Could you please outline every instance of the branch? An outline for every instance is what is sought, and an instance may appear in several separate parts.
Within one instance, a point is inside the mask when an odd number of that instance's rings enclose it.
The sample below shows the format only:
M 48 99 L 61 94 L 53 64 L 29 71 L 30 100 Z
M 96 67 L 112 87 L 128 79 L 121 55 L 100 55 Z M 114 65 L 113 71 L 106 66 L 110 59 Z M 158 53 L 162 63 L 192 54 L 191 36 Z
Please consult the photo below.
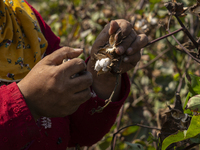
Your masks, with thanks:
M 120 129 L 115 133 L 114 132 L 113 137 L 111 143 L 111 150 L 115 150 L 114 149 L 113 145 L 115 144 L 113 144 L 115 136 L 120 132 L 125 129 L 132 126 L 138 126 L 150 129 L 161 130 L 161 129 L 154 127 L 152 127 L 140 124 L 136 123 L 135 124 L 129 125 L 124 127 Z
M 195 146 L 199 145 L 199 143 L 194 143 L 190 145 L 183 149 L 184 150 L 191 150 L 191 148 L 193 148 Z
M 142 66 L 139 68 L 138 67 L 138 71 L 139 69 L 143 69 L 147 67 L 157 60 L 170 50 L 170 48 L 169 48 L 165 50 L 158 55 L 152 60 L 147 63 L 146 65 Z
M 189 57 L 188 61 L 186 65 L 185 71 L 181 77 L 179 83 L 177 90 L 177 91 L 179 94 L 182 86 L 182 83 L 185 77 L 187 71 L 190 65 L 190 63 L 191 57 L 187 56 Z
M 181 78 L 180 77 L 178 88 L 177 86 L 177 91 L 175 92 L 179 93 L 180 93 L 180 92 L 184 78 L 187 71 L 189 67 L 189 64 L 191 63 L 189 63 L 191 59 L 191 57 L 187 56 L 189 57 L 186 67 L 185 71 L 182 75 L 181 72 L 181 71 L 178 67 L 176 62 L 177 62 L 175 57 L 172 53 L 172 55 L 175 61 L 175 65 L 178 71 Z M 166 29 L 169 33 L 170 24 L 172 16 L 172 13 L 169 18 L 168 25 L 167 24 L 167 29 Z M 166 39 L 168 43 L 168 44 L 171 48 L 174 47 L 169 41 L 167 38 Z
M 172 35 L 172 36 L 174 39 L 185 52 L 197 62 L 200 63 L 200 60 L 196 58 L 188 52 L 176 38 Z M 170 33 L 171 33 L 170 30 L 166 30 Z
M 163 39 L 168 37 L 179 32 L 183 30 L 184 28 L 183 27 L 175 31 L 171 32 L 168 34 L 158 38 L 150 42 L 146 45 L 144 47 L 148 46 Z
M 197 49 L 198 51 L 198 46 L 199 48 L 198 44 L 195 40 L 187 29 L 184 25 L 180 19 L 176 14 L 175 16 L 176 18 L 183 29 L 183 30 L 187 35 L 193 43 Z
M 121 110 L 120 113 L 119 118 L 117 124 L 117 132 L 119 130 L 120 124 L 123 114 L 124 109 L 124 105 L 123 105 Z M 113 140 L 113 145 L 112 143 L 113 146 L 113 150 L 115 148 L 116 140 L 116 136 Z
M 179 74 L 179 76 L 182 76 L 181 71 L 177 64 L 178 61 L 177 60 L 173 52 L 171 51 L 170 50 L 172 57 L 172 58 L 175 63 L 174 63 L 177 70 Z M 168 44 L 171 49 L 175 47 L 170 43 L 168 39 L 166 37 L 166 40 Z
M 133 83 L 134 82 L 134 78 L 137 71 L 139 67 L 140 61 L 136 64 L 136 65 L 134 69 L 133 74 L 131 78 L 131 82 Z M 141 56 L 143 54 L 143 50 L 144 50 L 142 47 L 141 52 Z

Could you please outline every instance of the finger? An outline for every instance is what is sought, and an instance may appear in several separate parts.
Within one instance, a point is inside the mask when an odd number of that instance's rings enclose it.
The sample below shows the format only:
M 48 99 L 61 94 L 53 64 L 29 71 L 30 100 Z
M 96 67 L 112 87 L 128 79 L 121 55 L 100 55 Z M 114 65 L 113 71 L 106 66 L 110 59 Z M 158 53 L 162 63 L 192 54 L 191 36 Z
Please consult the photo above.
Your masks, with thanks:
M 134 30 L 131 30 L 130 34 L 124 39 L 123 39 L 122 43 L 120 43 L 117 47 L 116 51 L 115 52 L 119 55 L 124 54 L 126 50 L 130 47 L 132 43 L 136 40 L 137 36 L 137 35 Z
M 86 64 L 82 59 L 78 58 L 73 58 L 75 59 L 72 59 L 69 61 L 63 63 L 59 66 L 59 70 L 62 71 L 64 71 L 66 77 L 71 78 L 72 75 L 73 77 L 73 75 L 83 71 L 86 70 Z
M 117 22 L 113 20 L 110 22 L 110 26 L 108 34 L 109 32 L 109 36 L 110 35 L 114 34 L 117 30 L 119 30 L 120 27 L 119 26 Z
M 91 98 L 91 93 L 90 88 L 87 88 L 79 92 L 74 94 L 74 98 L 80 101 L 78 102 L 81 103 L 81 104 L 85 102 Z
M 132 55 L 136 53 L 148 43 L 148 39 L 146 35 L 145 34 L 142 34 L 138 35 L 135 41 L 131 44 L 130 48 L 127 49 L 126 54 L 128 55 Z
M 117 22 L 113 20 L 114 21 L 112 21 L 104 27 L 104 28 L 99 35 L 95 41 L 94 46 L 97 41 L 98 43 L 98 45 L 104 46 L 109 40 L 110 35 L 114 34 L 119 28 L 119 26 Z
M 74 91 L 74 93 L 77 93 L 84 90 L 84 89 L 89 88 L 92 84 L 93 80 L 92 78 L 92 74 L 90 72 L 86 71 L 85 70 L 84 74 L 82 74 L 79 76 L 74 78 L 69 81 L 69 85 L 70 84 L 74 86 L 71 86 L 72 91 Z
M 75 49 L 68 47 L 64 47 L 62 48 L 58 50 L 57 50 L 48 56 L 45 57 L 46 63 L 46 64 L 53 65 L 58 65 L 62 64 L 64 58 L 65 59 L 71 59 L 77 57 L 81 54 L 83 50 L 81 49 Z
M 138 52 L 132 55 L 131 55 L 124 57 L 123 61 L 126 63 L 130 63 L 134 65 L 141 59 L 141 54 L 139 50 Z
M 127 21 L 123 19 L 116 20 L 117 24 L 118 22 L 119 28 L 117 32 L 121 31 L 121 33 L 119 34 L 121 34 L 120 38 L 116 36 L 118 35 L 116 33 L 115 37 L 116 41 L 118 41 L 123 40 L 121 39 L 129 35 L 132 30 L 132 25 Z

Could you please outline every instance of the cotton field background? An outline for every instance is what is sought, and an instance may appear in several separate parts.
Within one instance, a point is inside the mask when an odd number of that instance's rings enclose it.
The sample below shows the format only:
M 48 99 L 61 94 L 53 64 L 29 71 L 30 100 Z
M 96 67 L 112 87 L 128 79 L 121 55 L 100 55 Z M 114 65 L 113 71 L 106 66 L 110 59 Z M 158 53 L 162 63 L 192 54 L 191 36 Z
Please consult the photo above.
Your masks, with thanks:
M 200 93 L 200 85 L 198 76 L 200 76 L 199 55 L 198 51 L 200 43 L 200 23 L 199 19 L 200 13 L 200 0 L 118 0 L 64 0 L 26 0 L 31 4 L 39 11 L 47 23 L 52 29 L 55 34 L 61 38 L 61 45 L 79 48 L 83 48 L 84 52 L 80 57 L 85 60 L 90 54 L 91 47 L 97 36 L 106 24 L 112 20 L 122 18 L 128 20 L 132 24 L 134 29 L 138 34 L 144 33 L 148 36 L 149 42 L 156 40 L 156 42 L 142 49 L 142 55 L 141 60 L 134 69 L 128 72 L 131 84 L 131 91 L 129 96 L 119 114 L 115 123 L 108 134 L 100 141 L 96 144 L 90 147 L 82 147 L 83 150 L 149 150 L 160 150 L 162 147 L 162 143 L 166 137 L 175 134 L 175 143 L 171 142 L 172 138 L 165 142 L 169 149 L 183 150 L 184 149 L 199 149 L 200 137 L 198 135 L 200 132 L 192 127 L 199 127 L 200 125 L 193 123 L 196 120 L 192 111 L 184 109 L 189 98 Z M 196 132 L 195 136 L 190 137 L 186 133 L 192 117 L 193 121 L 191 127 Z M 179 21 L 184 24 L 185 27 L 195 41 L 191 43 L 191 37 L 180 29 L 182 26 Z M 161 40 L 159 38 L 179 29 L 181 31 Z M 181 135 L 183 131 L 186 131 L 183 139 L 179 134 L 179 130 Z M 196 117 L 198 121 L 198 111 Z M 175 16 L 178 16 L 179 22 Z M 196 94 L 192 93 L 192 89 Z M 197 105 L 199 107 L 200 101 Z

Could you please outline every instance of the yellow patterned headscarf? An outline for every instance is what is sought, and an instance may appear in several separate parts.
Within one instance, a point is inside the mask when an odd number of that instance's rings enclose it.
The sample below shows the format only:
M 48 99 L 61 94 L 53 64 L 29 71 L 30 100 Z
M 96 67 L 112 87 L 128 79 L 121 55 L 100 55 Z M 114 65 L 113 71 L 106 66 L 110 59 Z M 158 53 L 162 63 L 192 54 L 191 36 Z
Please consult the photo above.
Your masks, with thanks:
M 0 0 L 0 81 L 12 82 L 21 80 L 42 57 L 47 47 L 47 42 L 42 33 L 41 32 L 39 25 L 35 16 L 33 12 L 24 0 Z

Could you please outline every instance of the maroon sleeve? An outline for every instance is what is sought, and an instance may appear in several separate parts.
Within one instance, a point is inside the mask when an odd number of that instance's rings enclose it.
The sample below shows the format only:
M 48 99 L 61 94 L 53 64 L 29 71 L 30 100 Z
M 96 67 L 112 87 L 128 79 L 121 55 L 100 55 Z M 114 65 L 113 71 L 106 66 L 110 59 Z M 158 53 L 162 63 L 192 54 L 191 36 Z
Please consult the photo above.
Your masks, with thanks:
M 5 85 L 0 87 L 0 140 L 0 145 L 1 149 L 19 149 L 25 146 L 35 139 L 37 139 L 40 135 L 39 129 L 38 128 L 34 120 L 30 111 L 27 106 L 21 93 L 16 83 L 12 83 L 11 85 L 5 86 Z
M 90 146 L 101 140 L 104 135 L 109 132 L 110 129 L 114 123 L 116 119 L 118 113 L 121 107 L 124 103 L 129 94 L 130 88 L 129 78 L 128 78 L 127 74 L 122 74 L 122 79 L 121 92 L 119 97 L 119 101 L 110 103 L 101 113 L 97 113 L 91 114 L 91 110 L 95 108 L 96 109 L 100 106 L 104 106 L 105 104 L 105 100 L 99 98 L 93 92 L 93 97 L 85 103 L 81 105 L 77 111 L 72 115 L 68 118 L 70 118 L 70 137 L 71 135 L 70 141 L 68 146 L 72 147 L 78 144 L 81 146 Z
M 25 1 L 27 3 L 34 13 L 38 21 L 42 32 L 45 37 L 46 41 L 47 39 L 48 45 L 48 46 L 45 53 L 46 55 L 50 54 L 56 50 L 62 47 L 59 46 L 60 42 L 60 38 L 55 35 L 52 31 L 50 27 L 46 23 L 43 19 L 41 15 L 40 15 L 38 11 Z

